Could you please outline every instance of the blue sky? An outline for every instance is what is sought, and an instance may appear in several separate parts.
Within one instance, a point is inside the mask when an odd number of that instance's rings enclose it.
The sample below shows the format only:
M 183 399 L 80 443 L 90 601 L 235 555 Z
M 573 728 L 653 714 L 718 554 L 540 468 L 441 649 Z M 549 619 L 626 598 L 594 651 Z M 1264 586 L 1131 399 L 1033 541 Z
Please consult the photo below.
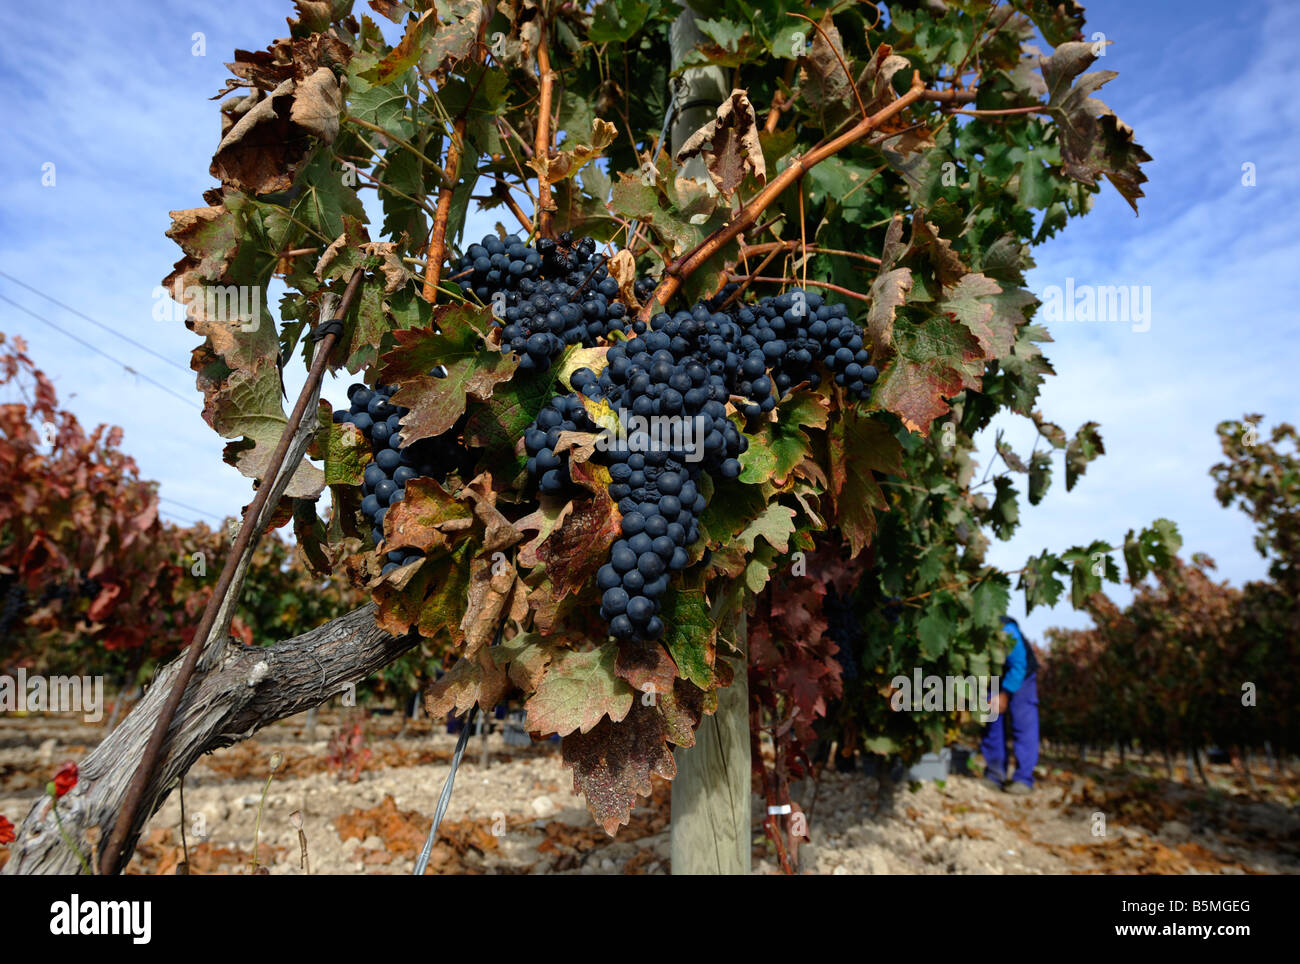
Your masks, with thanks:
M 1037 250 L 1030 288 L 1075 284 L 1150 286 L 1153 310 L 1149 332 L 1117 324 L 1059 323 L 1047 351 L 1057 370 L 1040 399 L 1043 412 L 1070 432 L 1089 419 L 1100 422 L 1107 452 L 1068 495 L 1060 472 L 1043 505 L 1022 508 L 1020 530 L 1011 542 L 994 544 L 992 562 L 1014 570 L 1036 551 L 1121 536 L 1163 515 L 1179 523 L 1188 549 L 1213 555 L 1223 576 L 1238 583 L 1264 574 L 1245 516 L 1218 507 L 1207 471 L 1220 455 L 1213 427 L 1219 420 L 1261 411 L 1267 422 L 1300 420 L 1295 394 L 1300 294 L 1300 75 L 1294 41 L 1300 34 L 1300 5 L 1254 0 L 1241 4 L 1106 1 L 1088 4 L 1090 29 L 1113 41 L 1100 65 L 1121 74 L 1098 95 L 1130 123 L 1153 158 L 1139 217 L 1107 186 L 1092 213 Z M 291 4 L 271 1 L 119 3 L 107 17 L 101 5 L 73 1 L 46 18 L 11 0 L 0 9 L 0 92 L 10 136 L 0 160 L 0 270 L 174 360 L 168 365 L 0 275 L 0 295 L 55 323 L 180 395 L 164 392 L 1 300 L 0 330 L 26 337 L 37 362 L 53 378 L 65 404 L 86 424 L 118 423 L 145 477 L 160 480 L 166 516 L 184 522 L 230 514 L 250 498 L 250 484 L 220 460 L 223 443 L 202 421 L 187 358 L 195 339 L 181 324 L 152 321 L 152 291 L 180 253 L 165 236 L 169 210 L 199 206 L 220 126 L 214 95 L 227 75 L 223 64 L 235 47 L 259 49 L 283 33 Z M 1047 625 L 1084 625 L 1087 620 L 1064 605 L 1031 614 L 1024 627 L 1036 638 Z M 1010 417 L 997 422 L 1014 448 L 1026 455 L 1035 434 L 1027 420 Z M 1255 164 L 1256 186 L 1242 186 L 1244 163 Z M 41 185 L 45 163 L 54 163 L 55 185 Z M 206 55 L 194 56 L 194 33 L 203 33 Z M 340 402 L 345 384 L 335 383 L 325 393 Z M 478 219 L 470 233 L 482 233 L 491 219 Z

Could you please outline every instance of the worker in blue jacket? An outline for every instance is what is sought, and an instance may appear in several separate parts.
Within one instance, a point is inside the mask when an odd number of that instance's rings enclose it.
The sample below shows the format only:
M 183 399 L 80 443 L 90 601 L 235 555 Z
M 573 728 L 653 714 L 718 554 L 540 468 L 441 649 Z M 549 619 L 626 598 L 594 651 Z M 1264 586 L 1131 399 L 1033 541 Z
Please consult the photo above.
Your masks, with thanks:
M 998 716 L 986 725 L 981 750 L 986 765 L 985 779 L 1009 793 L 1020 795 L 1031 793 L 1034 780 L 1033 771 L 1037 761 L 1039 734 L 1037 681 L 1037 659 L 1031 646 L 1026 642 L 1016 621 L 1005 615 L 1002 620 L 1004 630 L 1016 643 L 1007 657 L 1000 685 Z M 1006 732 L 1003 720 L 1009 716 L 1017 768 L 1012 779 L 1006 780 Z

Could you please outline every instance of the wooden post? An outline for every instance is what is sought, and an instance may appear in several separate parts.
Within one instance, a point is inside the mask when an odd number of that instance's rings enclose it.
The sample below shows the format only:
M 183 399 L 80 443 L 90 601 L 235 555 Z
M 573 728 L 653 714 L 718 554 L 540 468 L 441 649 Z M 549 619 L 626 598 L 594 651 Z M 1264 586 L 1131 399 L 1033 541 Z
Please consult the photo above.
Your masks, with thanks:
M 720 691 L 717 711 L 701 721 L 693 748 L 676 750 L 677 775 L 672 784 L 671 821 L 671 868 L 673 874 L 749 874 L 751 867 L 751 770 L 745 630 L 744 617 L 734 622 L 724 613 L 714 613 L 715 621 L 725 626 L 733 625 L 741 656 L 729 660 L 734 672 L 733 684 Z M 684 73 L 686 110 L 681 110 L 671 128 L 670 145 L 674 153 L 697 128 L 713 119 L 715 106 L 729 95 L 726 72 L 716 66 L 688 70 Z M 702 37 L 689 6 L 672 25 L 670 40 L 674 69 Z M 707 180 L 708 175 L 698 158 L 686 166 L 686 175 Z
M 719 691 L 718 710 L 699 724 L 694 747 L 676 750 L 677 775 L 672 784 L 670 845 L 672 874 L 749 874 L 751 867 L 751 769 L 747 673 L 744 659 L 728 659 L 735 674 L 733 684 Z M 738 636 L 744 640 L 744 619 L 740 620 Z

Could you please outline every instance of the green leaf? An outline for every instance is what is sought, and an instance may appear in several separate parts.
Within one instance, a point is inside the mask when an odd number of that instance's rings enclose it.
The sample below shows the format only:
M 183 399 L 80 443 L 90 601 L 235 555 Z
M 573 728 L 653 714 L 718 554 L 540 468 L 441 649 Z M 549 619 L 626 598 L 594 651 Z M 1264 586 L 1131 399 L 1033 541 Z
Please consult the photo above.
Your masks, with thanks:
M 435 322 L 442 332 L 429 329 L 401 330 L 394 332 L 397 346 L 382 357 L 384 381 L 400 385 L 391 402 L 411 410 L 401 423 L 403 438 L 409 443 L 423 438 L 439 436 L 449 430 L 466 410 L 467 399 L 488 400 L 498 384 L 511 378 L 518 363 L 512 356 L 503 355 L 485 342 L 491 323 L 489 311 L 466 306 L 439 309 L 435 314 Z M 441 378 L 428 374 L 440 365 L 446 369 L 446 377 Z
M 993 529 L 998 538 L 1005 540 L 1011 537 L 1019 523 L 1018 512 L 1018 493 L 1008 477 L 998 476 L 994 481 L 996 493 L 993 505 L 989 514 Z
M 663 601 L 661 617 L 666 625 L 662 642 L 678 668 L 678 675 L 704 690 L 712 689 L 715 685 L 715 669 L 717 624 L 711 615 L 708 601 L 702 591 L 680 589 L 671 586 Z
M 229 443 L 223 451 L 224 459 L 248 478 L 265 479 L 269 472 L 271 458 L 288 424 L 282 405 L 282 384 L 278 368 L 272 362 L 250 370 L 231 371 L 223 381 L 218 410 L 209 409 L 211 425 L 224 437 L 243 436 L 240 440 Z M 295 472 L 286 491 L 287 496 L 314 500 L 325 485 L 324 473 L 304 459 Z
M 744 485 L 722 485 L 715 493 L 704 492 L 709 503 L 699 522 L 702 539 L 706 547 L 714 549 L 734 543 L 735 537 L 763 512 L 767 505 L 763 487 Z
M 1029 476 L 1028 497 L 1031 505 L 1039 505 L 1050 485 L 1051 479 L 1051 456 L 1045 452 L 1036 452 L 1031 459 L 1029 469 Z
M 970 614 L 973 625 L 979 628 L 994 629 L 1000 625 L 1000 617 L 1007 612 L 1010 595 L 1008 582 L 1005 576 L 1000 574 L 980 581 L 971 592 Z
M 917 633 L 920 641 L 922 658 L 932 663 L 950 648 L 957 623 L 943 605 L 935 603 L 928 607 L 927 611 L 917 623 Z
M 1089 598 L 1102 591 L 1102 580 L 1107 579 L 1113 582 L 1119 582 L 1119 569 L 1110 555 L 1112 547 L 1102 541 L 1095 541 L 1086 548 L 1073 548 L 1061 554 L 1063 559 L 1071 565 L 1071 582 L 1072 604 L 1076 609 L 1084 608 Z
M 1062 560 L 1045 551 L 1038 556 L 1029 559 L 1020 575 L 1018 587 L 1025 591 L 1026 615 L 1037 605 L 1046 605 L 1049 609 L 1055 605 L 1064 590 L 1064 584 L 1059 577 L 1069 572 L 1069 568 Z
M 543 637 L 535 633 L 520 633 L 514 637 L 490 648 L 489 652 L 498 667 L 507 667 L 512 683 L 527 694 L 535 691 L 539 682 L 557 651 L 554 647 L 548 645 Z
M 565 649 L 555 656 L 535 692 L 526 702 L 527 728 L 532 732 L 565 736 L 575 731 L 587 734 L 605 717 L 616 723 L 622 720 L 631 708 L 634 697 L 632 688 L 617 675 L 615 665 L 619 647 L 613 643 L 608 643 L 583 653 Z
M 435 10 L 431 8 L 408 26 L 401 41 L 384 57 L 373 66 L 357 75 L 377 86 L 387 85 L 407 72 L 419 61 L 425 45 L 437 28 L 438 22 Z
M 828 411 L 826 399 L 822 396 L 802 389 L 783 400 L 775 410 L 777 420 L 764 422 L 758 432 L 750 437 L 749 447 L 739 458 L 743 470 L 738 480 L 749 485 L 773 481 L 778 485 L 784 485 L 796 467 L 811 455 L 811 441 L 802 428 L 823 428 L 827 425 Z
M 594 7 L 592 23 L 588 31 L 588 38 L 592 43 L 599 44 L 614 42 L 626 42 L 641 29 L 650 10 L 650 4 L 639 0 L 605 0 Z
M 773 502 L 736 537 L 736 541 L 748 552 L 753 552 L 755 540 L 761 536 L 775 549 L 782 554 L 789 552 L 789 538 L 795 529 L 795 510 Z
M 1066 451 L 1066 483 L 1067 491 L 1071 491 L 1077 481 L 1084 473 L 1089 462 L 1104 454 L 1105 450 L 1098 429 L 1098 423 L 1089 421 L 1081 427 L 1070 442 Z
M 324 485 L 361 485 L 365 468 L 372 460 L 369 443 L 364 434 L 351 423 L 334 423 L 330 420 L 328 403 L 322 401 L 320 433 L 324 435 Z
M 378 66 L 378 58 L 369 53 L 360 53 L 353 58 L 348 67 L 349 81 L 347 99 L 348 113 L 377 126 L 398 137 L 409 142 L 415 133 L 415 124 L 407 115 L 410 105 L 403 77 L 384 84 L 375 84 L 361 75 L 372 71 Z M 368 141 L 372 132 L 366 131 L 365 135 Z
M 511 476 L 525 469 L 526 456 L 517 448 L 524 432 L 554 395 L 559 372 L 554 364 L 546 372 L 526 371 L 518 368 L 509 380 L 496 386 L 488 400 L 468 402 L 465 435 L 467 444 L 483 453 L 488 468 Z

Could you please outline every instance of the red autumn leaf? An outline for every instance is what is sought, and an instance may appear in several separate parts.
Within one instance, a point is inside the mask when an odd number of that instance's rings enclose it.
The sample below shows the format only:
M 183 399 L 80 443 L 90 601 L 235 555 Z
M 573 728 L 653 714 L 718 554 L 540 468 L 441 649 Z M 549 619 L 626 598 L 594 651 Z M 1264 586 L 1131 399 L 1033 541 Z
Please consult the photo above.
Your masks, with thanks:
M 104 622 L 112 612 L 115 603 L 121 592 L 121 586 L 110 583 L 103 585 L 100 591 L 89 608 L 88 617 L 92 622 Z
M 14 826 L 6 817 L 0 815 L 0 846 L 14 842 L 16 838 Z

